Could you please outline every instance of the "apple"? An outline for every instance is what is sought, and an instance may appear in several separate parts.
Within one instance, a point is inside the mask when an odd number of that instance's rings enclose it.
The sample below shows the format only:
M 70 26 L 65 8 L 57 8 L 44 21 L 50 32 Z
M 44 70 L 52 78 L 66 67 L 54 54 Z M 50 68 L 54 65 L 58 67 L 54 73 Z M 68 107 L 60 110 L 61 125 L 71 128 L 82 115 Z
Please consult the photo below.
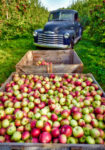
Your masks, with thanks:
M 23 126 L 29 123 L 29 118 L 25 117 L 21 120 L 21 123 Z
M 19 131 L 15 131 L 17 132 L 14 132 L 11 139 L 16 142 L 19 142 L 17 141 L 21 140 L 22 135 L 21 134 Z
M 5 111 L 6 115 L 12 115 L 14 111 L 14 108 L 9 107 L 5 109 Z
M 62 119 L 62 118 L 61 116 L 62 121 L 61 119 L 60 122 L 61 126 L 65 125 L 69 125 L 70 123 L 71 122 L 67 119 Z M 59 121 L 59 120 L 58 119 L 58 121 Z
M 0 110 L 0 120 L 4 119 L 6 115 L 4 110 Z
M 85 114 L 83 118 L 86 123 L 90 123 L 92 119 L 90 115 L 89 114 Z
M 7 128 L 9 125 L 10 124 L 8 119 L 4 119 L 2 122 L 2 126 L 3 128 Z
M 42 132 L 39 137 L 39 141 L 42 143 L 50 143 L 52 138 L 51 134 L 48 132 Z
M 32 138 L 33 137 L 38 137 L 40 134 L 40 129 L 36 128 L 33 128 L 31 131 Z
M 74 106 L 71 108 L 71 111 L 72 113 L 77 112 L 79 112 L 79 108 Z
M 65 134 L 60 134 L 59 137 L 59 143 L 66 144 L 67 142 L 67 138 Z
M 70 111 L 68 110 L 64 110 L 61 112 L 61 116 L 64 118 L 65 118 L 69 117 L 70 113 Z
M 15 120 L 15 126 L 18 127 L 21 125 L 21 121 L 19 120 Z
M 84 100 L 84 105 L 86 106 L 90 106 L 91 102 L 88 100 Z
M 98 129 L 94 128 L 90 130 L 90 133 L 93 138 L 99 137 L 100 135 L 100 133 Z
M 53 128 L 57 127 L 58 129 L 60 126 L 60 122 L 56 121 L 54 122 L 53 123 Z
M 105 129 L 105 123 L 101 121 L 98 122 L 98 127 L 101 129 Z
M 51 117 L 52 122 L 53 121 L 57 121 L 58 120 L 58 116 L 56 114 L 52 114 Z
M 24 126 L 22 125 L 18 127 L 17 130 L 18 131 L 22 133 L 24 130 Z
M 16 131 L 16 127 L 14 125 L 10 125 L 7 129 L 7 134 L 10 135 L 14 135 L 12 134 Z
M 96 118 L 98 119 L 96 120 L 103 121 L 104 117 L 104 115 L 102 114 L 97 114 Z
M 35 128 L 37 120 L 36 122 L 36 120 L 32 120 L 31 123 L 31 128 Z
M 21 102 L 17 101 L 14 105 L 14 108 L 21 108 Z
M 90 134 L 90 129 L 87 127 L 83 127 L 84 133 L 85 136 L 89 136 Z
M 31 131 L 31 127 L 30 123 L 29 123 L 25 125 L 25 130 L 27 131 Z
M 101 96 L 99 95 L 95 95 L 94 98 L 97 102 L 99 100 L 100 101 L 101 100 Z
M 92 101 L 92 106 L 95 108 L 99 107 L 101 105 L 101 101 L 94 101 L 93 103 Z
M 0 136 L 0 143 L 4 143 L 5 141 L 5 137 L 4 136 Z
M 24 131 L 22 134 L 22 140 L 25 141 L 28 139 L 29 139 L 30 135 L 29 131 Z
M 70 124 L 73 128 L 74 127 L 78 126 L 78 122 L 76 120 L 72 119 L 70 122 Z
M 60 135 L 60 131 L 59 128 L 53 128 L 51 132 L 52 137 L 56 138 Z
M 42 120 L 38 120 L 36 123 L 36 128 L 41 129 L 44 127 L 44 124 Z
M 58 138 L 54 138 L 53 141 L 53 143 L 59 143 L 59 139 Z
M 36 120 L 40 119 L 41 115 L 41 114 L 37 112 L 34 116 Z
M 23 99 L 22 103 L 21 101 L 21 106 L 24 107 L 28 106 L 28 100 L 27 99 Z
M 28 108 L 31 109 L 35 108 L 34 107 L 34 102 L 29 102 L 28 104 Z
M 1 136 L 5 135 L 6 131 L 6 129 L 4 128 L 0 128 L 0 135 L 3 135 Z
M 73 115 L 73 119 L 76 120 L 80 120 L 82 117 L 82 113 L 80 112 L 74 112 Z
M 44 124 L 44 128 L 43 126 L 42 131 L 50 132 L 51 130 L 51 124 L 49 122 L 45 122 Z
M 85 143 L 86 139 L 86 138 L 87 137 L 83 136 L 79 139 L 80 143 Z
M 78 125 L 82 127 L 85 126 L 85 121 L 82 119 L 81 118 L 78 122 Z
M 30 102 L 34 102 L 34 97 L 33 96 L 29 96 L 29 100 Z
M 27 116 L 29 117 L 27 118 L 31 118 L 35 117 L 34 114 L 34 112 L 33 111 L 29 111 Z
M 50 119 L 51 118 L 51 114 L 50 111 L 47 115 L 42 115 L 40 118 L 40 120 L 44 121 L 42 122 L 47 122 L 49 118 Z
M 89 136 L 86 137 L 86 142 L 89 144 L 95 144 L 95 141 L 93 137 Z
M 69 144 L 77 144 L 77 142 L 76 138 L 72 137 L 68 137 L 67 142 Z
M 95 143 L 98 144 L 104 144 L 104 140 L 100 137 L 99 137 L 95 139 Z
M 74 137 L 79 138 L 83 136 L 84 134 L 84 132 L 82 128 L 83 127 L 77 126 L 73 128 L 73 133 Z
M 16 119 L 22 119 L 23 117 L 23 112 L 20 110 L 18 110 L 15 114 Z
M 92 119 L 91 124 L 94 128 L 98 127 L 98 121 L 96 119 Z
M 101 136 L 104 140 L 105 137 L 105 134 L 103 130 L 99 128 L 98 129 L 100 133 L 100 138 Z
M 63 134 L 64 134 L 68 137 L 72 135 L 72 130 L 71 126 L 67 125 L 63 125 L 65 126 L 62 126 L 60 131 L 62 135 Z
M 14 91 L 19 90 L 19 85 L 14 85 L 13 88 Z
M 100 107 L 96 107 L 95 110 L 94 110 L 96 114 L 103 114 L 103 109 Z
M 39 143 L 39 142 L 38 138 L 32 138 L 31 142 L 34 143 Z

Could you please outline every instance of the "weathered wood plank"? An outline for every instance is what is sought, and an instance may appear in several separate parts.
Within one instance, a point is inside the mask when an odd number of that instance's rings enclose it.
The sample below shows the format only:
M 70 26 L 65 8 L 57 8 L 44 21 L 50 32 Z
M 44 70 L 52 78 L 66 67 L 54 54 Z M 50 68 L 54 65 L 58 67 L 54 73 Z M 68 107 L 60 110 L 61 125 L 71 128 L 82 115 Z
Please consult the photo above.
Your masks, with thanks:
M 82 62 L 75 51 L 71 49 L 69 50 L 50 50 L 34 51 L 28 51 L 24 56 L 19 62 L 16 66 L 16 71 L 18 72 L 31 73 L 35 73 L 35 72 L 39 73 L 43 72 L 41 73 L 49 73 L 47 69 L 49 68 L 47 68 L 46 70 L 46 67 L 40 66 L 37 67 L 36 64 L 36 62 L 40 60 L 44 60 L 48 62 L 52 62 L 52 67 L 51 65 L 49 66 L 50 68 L 50 74 L 51 72 L 55 73 L 59 73 L 59 72 L 63 73 L 67 72 L 69 73 L 76 72 L 80 72 L 80 74 L 83 70 L 83 64 Z M 33 70 L 32 68 L 33 66 Z

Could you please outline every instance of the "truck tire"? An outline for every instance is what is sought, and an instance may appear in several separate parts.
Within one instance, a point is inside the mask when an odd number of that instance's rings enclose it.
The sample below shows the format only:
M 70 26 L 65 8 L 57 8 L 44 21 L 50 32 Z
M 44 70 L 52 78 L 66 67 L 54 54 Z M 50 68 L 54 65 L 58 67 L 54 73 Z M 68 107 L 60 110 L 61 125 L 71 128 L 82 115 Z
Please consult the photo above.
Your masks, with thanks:
M 71 47 L 73 50 L 74 46 L 74 39 L 72 37 L 71 42 Z

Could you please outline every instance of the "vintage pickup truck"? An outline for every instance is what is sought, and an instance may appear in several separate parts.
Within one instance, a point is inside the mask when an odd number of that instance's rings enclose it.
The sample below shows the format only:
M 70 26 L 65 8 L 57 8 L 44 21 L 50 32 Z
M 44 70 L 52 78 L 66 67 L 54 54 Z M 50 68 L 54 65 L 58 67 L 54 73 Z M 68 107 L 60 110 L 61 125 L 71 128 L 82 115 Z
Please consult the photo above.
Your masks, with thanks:
M 79 22 L 78 16 L 78 12 L 74 10 L 61 9 L 59 10 L 58 10 L 50 12 L 50 13 L 48 21 L 44 27 L 44 29 L 41 29 L 35 30 L 33 34 L 34 38 L 35 45 L 39 47 L 56 48 L 64 49 L 66 48 L 73 47 L 74 44 L 80 39 L 81 39 L 82 31 L 82 27 L 80 23 Z

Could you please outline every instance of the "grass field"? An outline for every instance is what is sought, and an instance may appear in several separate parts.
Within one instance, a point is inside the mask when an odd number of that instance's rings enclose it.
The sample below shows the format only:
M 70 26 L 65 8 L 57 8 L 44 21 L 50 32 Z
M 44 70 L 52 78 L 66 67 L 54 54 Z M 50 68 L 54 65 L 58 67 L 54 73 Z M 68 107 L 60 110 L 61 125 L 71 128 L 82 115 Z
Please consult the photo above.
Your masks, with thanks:
M 96 79 L 105 91 L 105 50 L 104 48 L 100 46 L 96 46 L 94 42 L 89 40 L 89 39 L 84 33 L 82 40 L 77 43 L 74 48 L 82 60 L 84 64 L 84 73 L 92 73 L 95 77 Z M 33 38 L 31 37 L 29 38 L 25 38 L 17 39 L 6 41 L 0 41 L 0 83 L 3 83 L 7 78 L 10 74 L 11 72 L 15 71 L 15 66 L 17 63 L 25 53 L 29 50 L 34 50 L 36 49 L 34 45 L 33 44 Z

